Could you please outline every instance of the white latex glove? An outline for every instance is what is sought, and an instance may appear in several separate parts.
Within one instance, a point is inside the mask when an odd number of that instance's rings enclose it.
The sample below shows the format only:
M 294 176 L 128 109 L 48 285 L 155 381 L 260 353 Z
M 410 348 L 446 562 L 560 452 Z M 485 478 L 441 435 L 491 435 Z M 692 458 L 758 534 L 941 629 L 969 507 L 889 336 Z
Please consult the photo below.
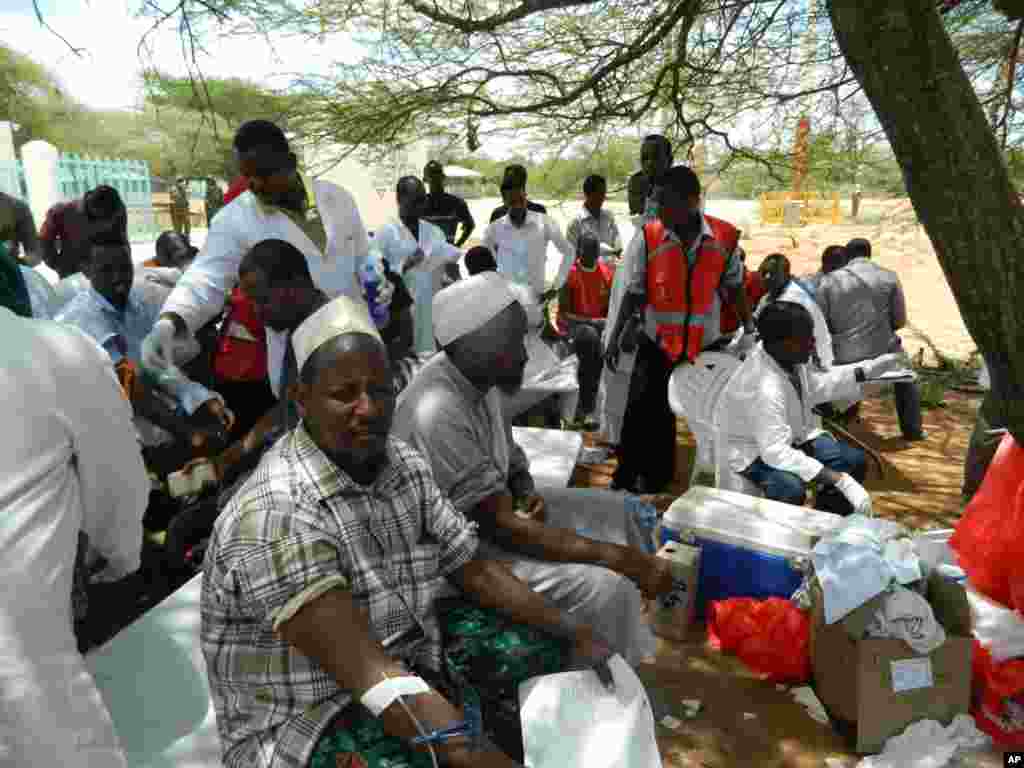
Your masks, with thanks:
M 839 480 L 834 487 L 849 501 L 853 508 L 854 514 L 862 514 L 869 517 L 873 516 L 872 505 L 871 499 L 866 489 L 851 476 L 846 473 L 842 473 Z
M 860 363 L 860 366 L 864 371 L 866 379 L 873 379 L 887 372 L 892 371 L 909 368 L 905 356 L 900 353 L 888 353 Z
M 174 364 L 178 341 L 175 336 L 175 325 L 169 318 L 161 318 L 156 323 L 151 331 L 142 342 L 141 353 L 143 367 L 158 370 L 163 370 Z

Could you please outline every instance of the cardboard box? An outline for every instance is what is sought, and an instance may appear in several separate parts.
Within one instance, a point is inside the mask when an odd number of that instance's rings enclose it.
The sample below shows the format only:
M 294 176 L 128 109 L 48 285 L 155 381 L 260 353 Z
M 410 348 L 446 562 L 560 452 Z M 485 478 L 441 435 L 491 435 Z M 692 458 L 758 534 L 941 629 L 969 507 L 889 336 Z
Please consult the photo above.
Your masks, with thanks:
M 932 719 L 948 724 L 956 715 L 969 712 L 971 690 L 971 659 L 970 614 L 965 592 L 962 587 L 934 573 L 929 577 L 927 596 L 937 619 L 947 631 L 947 641 L 930 655 L 918 655 L 903 640 L 866 638 L 855 640 L 841 621 L 829 626 L 824 623 L 822 592 L 815 582 L 811 621 L 811 652 L 816 693 L 841 730 L 849 730 L 857 753 L 879 752 L 887 739 L 902 732 L 908 725 L 922 719 Z
M 695 614 L 700 560 L 700 549 L 677 542 L 668 542 L 662 546 L 656 556 L 670 560 L 673 573 L 673 588 L 671 592 L 657 598 L 651 622 L 652 630 L 660 636 L 673 640 L 682 641 L 686 639 Z

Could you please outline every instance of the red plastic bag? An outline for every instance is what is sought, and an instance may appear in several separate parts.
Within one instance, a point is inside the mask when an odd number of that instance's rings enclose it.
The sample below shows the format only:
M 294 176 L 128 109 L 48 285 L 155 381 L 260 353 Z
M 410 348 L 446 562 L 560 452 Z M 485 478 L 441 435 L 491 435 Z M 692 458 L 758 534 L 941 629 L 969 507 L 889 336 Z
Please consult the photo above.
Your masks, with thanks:
M 708 610 L 708 633 L 711 647 L 736 654 L 749 668 L 775 682 L 805 682 L 811 678 L 810 637 L 810 620 L 807 614 L 785 599 L 772 597 L 764 600 L 749 598 L 736 598 L 710 602 Z
M 1015 700 L 1020 704 L 1024 704 L 1024 659 L 1015 659 L 1001 663 L 993 662 L 989 652 L 976 640 L 973 645 L 972 664 L 973 702 L 971 711 L 979 728 L 991 736 L 997 746 L 1013 749 L 1024 749 L 1024 728 L 1016 728 L 1006 720 L 1013 714 L 1008 711 L 1009 700 Z
M 950 541 L 950 545 L 957 554 L 959 563 L 966 573 L 971 584 L 980 593 L 1005 606 L 1024 611 L 1024 568 L 1019 567 L 1024 560 L 1024 450 L 1008 433 L 1003 439 L 991 463 L 981 486 L 967 507 Z

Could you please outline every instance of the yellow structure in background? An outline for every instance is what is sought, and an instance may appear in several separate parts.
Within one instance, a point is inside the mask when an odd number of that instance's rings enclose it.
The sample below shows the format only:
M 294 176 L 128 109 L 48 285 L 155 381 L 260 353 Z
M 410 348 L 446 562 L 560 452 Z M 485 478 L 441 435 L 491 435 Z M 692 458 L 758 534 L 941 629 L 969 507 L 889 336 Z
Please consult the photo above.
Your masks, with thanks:
M 838 226 L 842 220 L 839 193 L 834 191 L 830 196 L 814 191 L 802 191 L 798 193 L 786 191 L 762 193 L 760 197 L 760 216 L 762 224 L 785 224 L 785 215 L 786 203 L 795 202 L 799 204 L 799 223 L 803 225 L 815 223 L 830 223 Z

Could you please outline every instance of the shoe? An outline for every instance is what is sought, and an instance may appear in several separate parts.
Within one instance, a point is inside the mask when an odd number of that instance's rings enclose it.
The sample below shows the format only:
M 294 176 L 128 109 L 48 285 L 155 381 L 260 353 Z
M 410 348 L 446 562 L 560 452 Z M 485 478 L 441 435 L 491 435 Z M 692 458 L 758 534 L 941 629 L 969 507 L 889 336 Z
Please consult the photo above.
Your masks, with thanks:
M 904 435 L 902 438 L 908 442 L 915 442 L 927 440 L 928 434 L 926 431 L 922 430 L 922 431 L 916 434 L 912 435 Z

